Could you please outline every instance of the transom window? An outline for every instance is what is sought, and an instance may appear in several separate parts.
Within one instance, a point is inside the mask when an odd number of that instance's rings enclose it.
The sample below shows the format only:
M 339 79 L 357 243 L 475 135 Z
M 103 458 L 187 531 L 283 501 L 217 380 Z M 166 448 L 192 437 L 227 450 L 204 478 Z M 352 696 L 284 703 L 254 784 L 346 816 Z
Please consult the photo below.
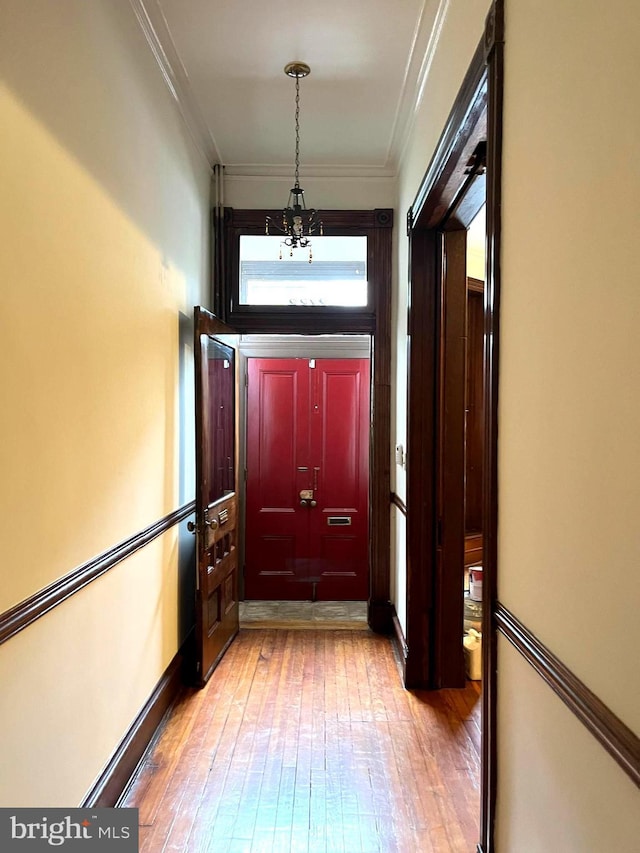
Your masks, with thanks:
M 359 307 L 368 305 L 367 254 L 367 236 L 319 236 L 312 240 L 312 260 L 307 249 L 288 250 L 277 236 L 242 234 L 240 238 L 239 305 L 252 306 L 346 306 Z

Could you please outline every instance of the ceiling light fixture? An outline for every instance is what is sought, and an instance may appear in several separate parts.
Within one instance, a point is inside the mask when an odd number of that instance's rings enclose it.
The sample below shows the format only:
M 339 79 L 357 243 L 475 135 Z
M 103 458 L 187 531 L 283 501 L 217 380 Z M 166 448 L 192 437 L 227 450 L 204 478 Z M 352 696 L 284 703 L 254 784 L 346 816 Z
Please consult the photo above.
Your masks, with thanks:
M 318 218 L 318 212 L 314 209 L 306 209 L 304 197 L 304 190 L 300 187 L 299 178 L 299 152 L 300 132 L 299 128 L 300 100 L 299 93 L 300 79 L 310 75 L 310 67 L 303 62 L 295 61 L 287 64 L 284 69 L 286 75 L 295 79 L 296 92 L 295 101 L 295 173 L 294 186 L 290 191 L 287 206 L 283 209 L 281 225 L 274 221 L 270 216 L 266 217 L 265 231 L 268 236 L 270 225 L 285 235 L 280 247 L 280 259 L 282 259 L 282 243 L 290 249 L 289 255 L 293 257 L 293 250 L 299 247 L 304 248 L 309 248 L 309 264 L 313 261 L 310 237 L 317 232 L 323 236 L 323 223 Z

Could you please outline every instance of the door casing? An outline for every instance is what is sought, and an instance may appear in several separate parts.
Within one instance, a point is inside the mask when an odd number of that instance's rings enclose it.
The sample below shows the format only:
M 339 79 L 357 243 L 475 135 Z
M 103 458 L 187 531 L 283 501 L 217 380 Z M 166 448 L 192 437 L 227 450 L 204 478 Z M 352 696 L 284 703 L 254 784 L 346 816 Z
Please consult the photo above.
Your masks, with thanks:
M 325 234 L 346 235 L 366 235 L 368 240 L 367 265 L 371 297 L 367 306 L 361 309 L 350 309 L 343 306 L 315 308 L 260 306 L 258 310 L 235 310 L 231 283 L 237 273 L 240 235 L 245 234 L 264 234 L 265 215 L 278 216 L 278 211 L 254 209 L 242 210 L 224 208 L 224 217 L 216 217 L 213 222 L 215 245 L 220 247 L 224 263 L 214 271 L 214 292 L 216 312 L 243 334 L 322 335 L 365 334 L 371 336 L 372 375 L 371 380 L 371 404 L 372 422 L 370 446 L 370 592 L 368 604 L 368 624 L 373 631 L 385 634 L 392 634 L 394 610 L 390 600 L 390 504 L 391 384 L 392 242 L 394 217 L 392 209 L 356 210 L 322 210 Z

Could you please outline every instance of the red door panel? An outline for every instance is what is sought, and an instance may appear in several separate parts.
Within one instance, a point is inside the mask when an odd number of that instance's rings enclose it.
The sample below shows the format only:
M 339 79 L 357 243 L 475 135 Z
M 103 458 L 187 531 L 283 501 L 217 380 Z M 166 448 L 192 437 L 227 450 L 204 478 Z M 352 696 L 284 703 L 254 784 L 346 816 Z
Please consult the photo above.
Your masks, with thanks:
M 305 474 L 297 469 L 307 464 L 309 420 L 309 381 L 306 361 L 295 359 L 248 359 L 247 500 L 245 594 L 247 598 L 308 598 L 308 590 L 301 587 L 307 573 L 308 513 L 300 507 L 299 491 L 307 485 L 299 479 Z
M 368 597 L 368 501 L 369 367 L 368 359 L 248 359 L 247 494 L 245 588 L 246 598 L 279 599 L 361 600 Z
M 368 467 L 369 433 L 369 361 L 365 359 L 317 360 L 313 376 L 314 397 L 311 418 L 311 453 L 318 486 L 315 496 L 318 505 L 310 512 L 310 552 L 318 557 L 315 576 L 319 576 L 316 592 L 317 599 L 331 600 L 364 599 L 368 598 Z

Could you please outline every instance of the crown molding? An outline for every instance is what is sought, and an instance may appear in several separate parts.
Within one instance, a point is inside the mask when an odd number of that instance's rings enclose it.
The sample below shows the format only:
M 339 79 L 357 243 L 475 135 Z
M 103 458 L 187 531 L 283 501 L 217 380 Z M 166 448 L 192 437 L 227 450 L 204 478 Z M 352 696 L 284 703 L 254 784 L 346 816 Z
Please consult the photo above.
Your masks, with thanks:
M 424 0 L 412 42 L 411 50 L 408 58 L 402 90 L 388 148 L 386 161 L 396 174 L 400 169 L 423 97 L 426 84 L 434 57 L 439 44 L 442 31 L 451 0 Z
M 395 115 L 390 133 L 385 162 L 381 165 L 345 164 L 332 165 L 322 164 L 307 166 L 306 178 L 357 178 L 396 177 L 405 154 L 423 96 L 430 69 L 439 43 L 450 0 L 423 0 L 413 35 Z M 210 168 L 223 160 L 215 139 L 207 125 L 191 87 L 188 75 L 174 43 L 169 27 L 158 0 L 128 0 L 155 59 L 167 87 L 198 149 Z M 278 164 L 262 164 L 228 163 L 225 167 L 225 178 L 257 177 L 266 178 L 291 177 L 293 166 Z
M 192 91 L 188 77 L 174 43 L 166 20 L 156 0 L 129 0 L 138 23 L 155 59 L 167 87 L 188 129 L 196 147 L 211 170 L 221 159 L 217 145 L 203 117 Z
M 355 165 L 337 164 L 321 164 L 317 165 L 309 165 L 301 169 L 300 176 L 303 181 L 317 179 L 338 178 L 342 179 L 361 178 L 375 178 L 388 180 L 396 177 L 395 169 L 387 166 Z M 293 165 L 272 164 L 226 164 L 225 169 L 225 180 L 239 180 L 255 178 L 262 178 L 275 181 L 292 180 L 293 174 Z

